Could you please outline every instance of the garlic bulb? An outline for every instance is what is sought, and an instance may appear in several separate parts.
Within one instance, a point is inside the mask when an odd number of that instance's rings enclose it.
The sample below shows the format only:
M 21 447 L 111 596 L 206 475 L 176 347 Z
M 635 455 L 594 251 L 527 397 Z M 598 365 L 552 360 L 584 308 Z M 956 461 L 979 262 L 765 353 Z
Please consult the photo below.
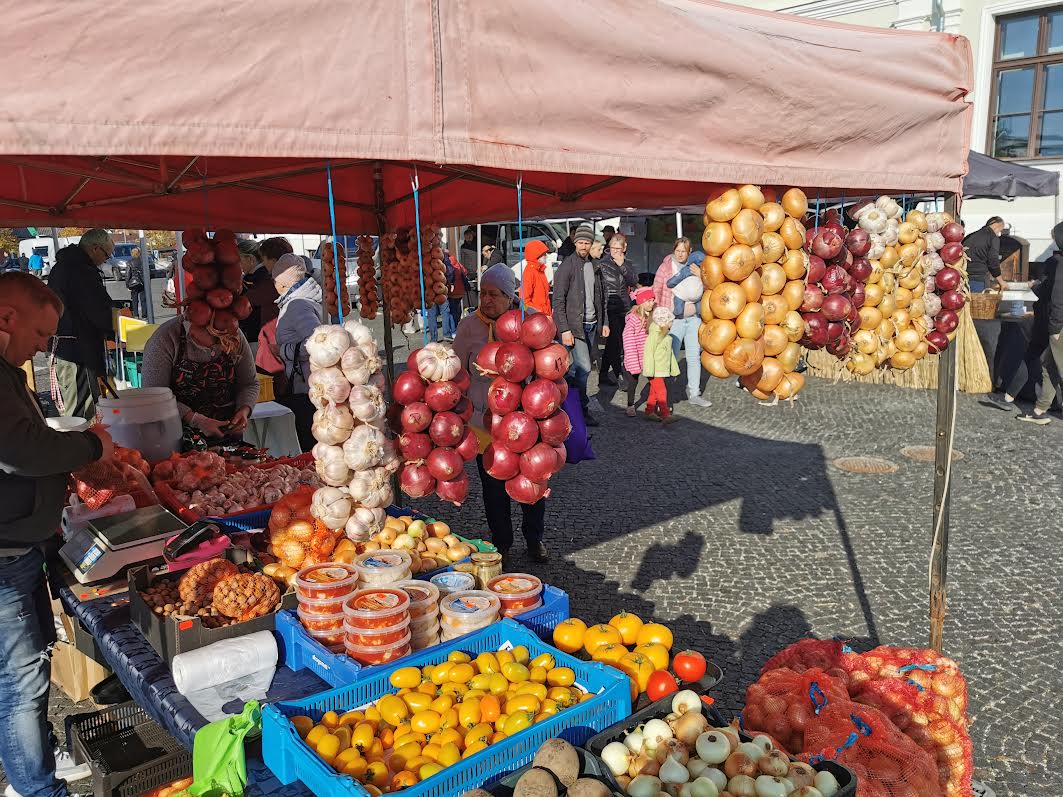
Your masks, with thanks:
M 330 445 L 320 442 L 313 447 L 313 454 L 315 462 L 315 468 L 318 475 L 327 485 L 338 487 L 346 486 L 351 477 L 350 469 L 344 460 L 344 451 L 340 446 Z
M 363 506 L 369 508 L 385 508 L 393 502 L 394 497 L 390 481 L 390 475 L 385 468 L 373 468 L 356 472 L 348 486 L 351 497 Z
M 889 218 L 898 218 L 903 212 L 897 202 L 891 196 L 883 195 L 878 198 L 875 203 L 876 208 L 881 211 Z
M 366 541 L 374 534 L 383 529 L 384 522 L 387 516 L 385 510 L 381 508 L 371 508 L 360 506 L 355 508 L 345 526 L 345 532 L 347 537 L 357 542 Z
M 945 241 L 941 232 L 936 231 L 926 233 L 925 238 L 928 251 L 936 252 L 939 250 L 945 245 Z
M 935 293 L 928 290 L 924 294 L 922 298 L 924 306 L 925 315 L 932 318 L 936 317 L 941 311 L 942 307 L 940 297 Z
M 949 221 L 945 214 L 940 212 L 933 212 L 926 215 L 927 225 L 927 231 L 931 233 L 939 232 Z
M 318 410 L 314 414 L 311 430 L 314 438 L 320 442 L 330 445 L 340 445 L 348 439 L 355 425 L 354 417 L 350 409 L 345 405 L 330 405 Z
M 357 318 L 350 316 L 344 320 L 343 327 L 350 337 L 351 345 L 361 347 L 365 344 L 371 346 L 374 352 L 377 350 L 376 343 L 371 331 L 368 327 L 361 323 Z
M 421 377 L 430 382 L 447 381 L 453 379 L 461 367 L 460 360 L 451 347 L 440 343 L 430 343 L 417 352 L 415 360 L 417 369 Z
M 368 383 L 373 373 L 369 359 L 360 347 L 352 346 L 342 354 L 339 364 L 343 375 L 351 385 L 363 385 Z
M 359 471 L 380 466 L 383 461 L 387 441 L 383 432 L 374 427 L 366 425 L 359 425 L 343 445 L 342 450 L 342 456 L 346 464 L 351 470 Z
M 320 520 L 329 528 L 333 530 L 343 529 L 351 514 L 353 507 L 351 496 L 342 489 L 334 487 L 323 487 L 315 490 L 311 503 L 311 515 Z
M 361 421 L 368 423 L 383 418 L 386 412 L 386 406 L 381 391 L 369 385 L 354 385 L 349 396 L 349 405 L 354 417 Z
M 351 384 L 338 367 L 332 366 L 313 371 L 308 378 L 308 395 L 312 403 L 319 409 L 329 404 L 339 404 L 345 402 L 349 396 Z
M 868 206 L 861 215 L 858 223 L 860 227 L 870 234 L 881 233 L 887 227 L 887 217 L 882 211 L 872 206 Z
M 345 351 L 351 346 L 351 337 L 344 328 L 338 325 L 323 325 L 315 328 L 305 345 L 312 369 L 325 368 L 336 365 Z
M 887 225 L 880 235 L 883 241 L 887 246 L 891 246 L 897 244 L 899 240 L 899 235 L 898 228 L 895 226 Z

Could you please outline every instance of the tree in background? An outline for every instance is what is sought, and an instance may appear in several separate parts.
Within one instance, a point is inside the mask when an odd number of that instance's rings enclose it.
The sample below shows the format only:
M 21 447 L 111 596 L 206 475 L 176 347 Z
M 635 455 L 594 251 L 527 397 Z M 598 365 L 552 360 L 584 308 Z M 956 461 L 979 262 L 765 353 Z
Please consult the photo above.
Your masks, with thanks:
M 0 250 L 6 250 L 17 254 L 19 250 L 19 240 L 12 228 L 0 228 Z
M 60 237 L 65 237 L 80 238 L 86 230 L 86 228 L 76 227 L 64 227 L 59 230 L 58 235 Z

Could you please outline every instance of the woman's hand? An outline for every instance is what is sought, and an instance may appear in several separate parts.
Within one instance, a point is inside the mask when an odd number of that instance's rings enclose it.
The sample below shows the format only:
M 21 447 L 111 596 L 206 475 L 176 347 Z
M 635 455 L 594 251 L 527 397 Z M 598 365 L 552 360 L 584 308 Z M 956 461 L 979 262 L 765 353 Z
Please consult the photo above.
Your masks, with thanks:
M 610 334 L 610 330 L 609 326 L 603 326 L 602 331 L 602 335 L 600 335 L 604 338 L 608 338 Z
M 240 434 L 246 429 L 251 411 L 250 407 L 244 406 L 237 410 L 231 418 L 225 428 L 226 432 L 232 434 Z
M 220 438 L 224 436 L 226 426 L 225 422 L 214 419 L 199 413 L 193 413 L 190 419 L 190 424 L 202 432 L 209 437 Z

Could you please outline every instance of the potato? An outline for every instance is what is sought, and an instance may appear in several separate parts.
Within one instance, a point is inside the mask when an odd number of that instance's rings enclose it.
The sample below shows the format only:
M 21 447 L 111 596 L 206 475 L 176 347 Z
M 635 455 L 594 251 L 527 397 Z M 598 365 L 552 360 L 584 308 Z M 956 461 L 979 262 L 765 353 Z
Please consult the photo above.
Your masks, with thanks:
M 567 791 L 568 797 L 611 797 L 611 789 L 602 782 L 592 778 L 579 778 Z
M 578 755 L 574 747 L 562 739 L 555 738 L 546 741 L 540 748 L 533 760 L 533 766 L 548 769 L 565 787 L 569 787 L 576 782 L 580 772 L 580 765 Z
M 276 563 L 266 564 L 262 569 L 262 572 L 266 575 L 274 578 L 278 578 L 277 570 L 285 566 Z
M 558 797 L 559 792 L 558 785 L 553 775 L 548 769 L 533 767 L 523 774 L 518 781 L 513 792 L 513 797 Z
M 478 788 L 466 792 L 460 797 L 493 797 L 490 793 L 483 789 Z

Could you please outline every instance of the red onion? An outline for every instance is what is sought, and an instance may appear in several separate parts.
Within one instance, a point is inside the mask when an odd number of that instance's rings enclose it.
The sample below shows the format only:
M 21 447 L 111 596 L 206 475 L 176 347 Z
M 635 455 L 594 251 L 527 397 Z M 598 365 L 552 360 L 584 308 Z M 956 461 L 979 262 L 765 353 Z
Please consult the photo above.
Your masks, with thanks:
M 539 350 L 550 344 L 556 336 L 556 326 L 551 316 L 543 313 L 534 313 L 525 317 L 521 331 L 521 342 L 533 350 Z
M 484 345 L 477 354 L 474 364 L 478 371 L 483 375 L 489 375 L 493 376 L 497 374 L 497 370 L 495 364 L 495 359 L 498 351 L 502 344 L 498 341 L 493 341 Z
M 812 226 L 805 227 L 805 243 L 804 250 L 811 252 L 812 244 L 819 231 L 816 227 Z
M 224 239 L 219 241 L 215 238 L 213 247 L 216 262 L 225 265 L 235 265 L 239 268 L 240 260 L 240 252 L 237 244 L 235 240 Z
M 463 472 L 453 480 L 437 482 L 435 490 L 436 494 L 440 500 L 451 502 L 456 506 L 460 506 L 468 496 L 469 486 L 469 475 Z
M 450 381 L 441 381 L 428 384 L 425 389 L 424 402 L 435 412 L 443 412 L 453 409 L 463 397 L 457 385 Z
M 860 317 L 858 307 L 850 300 L 850 309 L 846 319 L 851 327 L 849 328 L 858 328 L 860 321 Z
M 425 463 L 432 477 L 439 481 L 448 481 L 455 478 L 463 471 L 464 459 L 454 448 L 441 447 L 433 449 L 428 455 Z
M 494 330 L 496 338 L 503 343 L 514 343 L 520 341 L 522 329 L 521 310 L 514 309 L 503 313 L 495 322 Z
M 826 297 L 823 302 L 822 309 L 822 313 L 828 321 L 840 321 L 848 316 L 851 308 L 851 303 L 849 299 L 846 295 L 839 293 L 834 293 Z
M 194 284 L 201 289 L 205 291 L 209 291 L 218 286 L 218 273 L 213 267 L 207 266 L 198 266 L 192 272 L 192 279 Z
M 840 322 L 829 322 L 827 325 L 827 333 L 828 341 L 833 341 L 838 339 L 845 334 L 845 326 Z
M 827 351 L 831 354 L 837 357 L 844 357 L 849 351 L 851 346 L 851 342 L 848 335 L 844 334 L 836 339 L 829 342 L 826 347 Z
M 935 277 L 935 284 L 938 291 L 948 291 L 957 289 L 962 283 L 962 275 L 959 270 L 949 267 L 945 267 L 938 272 Z
M 520 455 L 520 472 L 529 479 L 536 482 L 546 482 L 560 467 L 557 454 L 553 447 L 540 441 L 527 451 Z
M 464 368 L 460 368 L 452 380 L 463 394 L 467 393 L 471 385 L 471 378 L 469 372 Z
M 236 334 L 239 329 L 239 323 L 236 317 L 230 312 L 226 310 L 216 310 L 213 315 L 212 320 L 210 325 L 219 333 L 226 335 L 231 335 Z
M 802 313 L 805 324 L 805 332 L 806 336 L 813 345 L 819 347 L 825 346 L 828 341 L 827 332 L 828 322 L 821 312 L 809 313 Z
M 521 385 L 510 381 L 499 375 L 493 380 L 488 388 L 487 399 L 487 408 L 496 415 L 505 415 L 520 408 L 522 389 Z
M 836 210 L 832 209 L 826 215 L 826 222 L 822 225 L 821 230 L 828 230 L 835 233 L 844 240 L 848 233 L 848 229 L 840 223 L 840 215 Z
M 426 465 L 419 463 L 405 463 L 401 469 L 400 474 L 400 486 L 402 491 L 412 498 L 421 498 L 430 494 L 435 490 L 436 481 L 431 475 Z
M 545 419 L 559 409 L 561 403 L 560 392 L 555 383 L 545 379 L 540 378 L 531 381 L 525 388 L 521 396 L 521 406 L 529 415 L 538 420 Z
M 224 309 L 229 307 L 233 301 L 233 295 L 231 291 L 222 287 L 209 290 L 206 295 L 206 301 L 209 306 L 215 309 Z
M 242 321 L 248 317 L 251 313 L 253 308 L 247 297 L 242 295 L 235 298 L 230 309 L 237 319 Z
M 224 266 L 221 270 L 220 275 L 220 282 L 223 287 L 235 294 L 241 293 L 243 289 L 243 273 L 239 263 Z
M 567 381 L 562 378 L 553 382 L 558 387 L 561 398 L 561 403 L 563 404 L 567 397 L 569 392 L 569 386 Z
M 493 413 L 488 410 L 485 413 L 485 427 L 489 433 L 493 435 L 498 428 L 504 416 Z
M 520 343 L 503 343 L 498 350 L 495 361 L 497 373 L 512 382 L 521 383 L 532 374 L 535 368 L 535 360 L 531 350 L 526 346 Z
M 925 338 L 928 345 L 928 349 L 929 353 L 936 354 L 944 351 L 949 346 L 949 339 L 945 333 L 937 329 L 933 329 L 926 334 Z
M 826 265 L 823 259 L 814 255 L 810 255 L 807 272 L 807 281 L 810 283 L 818 283 L 823 277 L 826 271 Z
M 841 252 L 844 244 L 844 238 L 835 230 L 823 226 L 814 238 L 811 245 L 812 253 L 826 260 L 833 258 Z
M 404 433 L 397 438 L 399 452 L 404 461 L 424 460 L 433 449 L 431 438 L 425 433 L 416 432 Z
M 526 504 L 533 504 L 550 493 L 545 483 L 532 481 L 522 474 L 519 474 L 506 481 L 506 491 L 511 498 L 519 503 Z
M 958 262 L 962 259 L 964 252 L 963 244 L 959 242 L 948 242 L 937 253 L 946 265 L 952 265 Z
M 871 250 L 871 242 L 869 234 L 861 228 L 857 227 L 850 232 L 846 238 L 845 243 L 848 250 L 855 257 L 862 258 Z
M 825 297 L 823 292 L 816 284 L 809 284 L 805 286 L 804 296 L 804 300 L 800 308 L 801 311 L 809 312 L 819 310 L 822 306 Z
M 470 427 L 466 427 L 466 430 L 456 449 L 464 461 L 470 461 L 476 457 L 479 453 L 479 440 L 475 433 Z
M 864 306 L 866 296 L 865 295 L 865 284 L 861 282 L 855 285 L 851 294 L 850 297 L 854 307 L 858 309 Z
M 185 318 L 191 326 L 205 327 L 211 321 L 211 308 L 205 301 L 199 300 L 192 300 L 185 308 L 184 312 Z
M 941 233 L 946 242 L 961 242 L 965 236 L 965 232 L 963 226 L 956 222 L 950 222 L 942 227 Z
M 956 311 L 943 308 L 935 318 L 935 328 L 940 331 L 947 334 L 955 331 L 958 325 L 958 315 Z
M 568 371 L 571 363 L 571 358 L 567 349 L 561 343 L 554 343 L 534 352 L 534 368 L 537 376 L 548 380 L 555 381 L 563 378 Z
M 549 417 L 538 422 L 539 433 L 543 441 L 553 446 L 558 446 L 563 444 L 571 432 L 572 428 L 571 422 L 567 414 L 563 411 L 558 411 Z
M 474 408 L 471 402 L 468 398 L 463 397 L 453 409 L 454 413 L 459 416 L 463 422 L 467 423 L 472 417 L 474 410 Z
M 504 416 L 492 436 L 495 442 L 508 448 L 516 453 L 522 453 L 532 447 L 539 439 L 539 430 L 536 420 L 525 412 L 515 411 Z
M 400 405 L 406 406 L 423 401 L 426 389 L 426 384 L 416 370 L 407 370 L 398 376 L 395 380 L 392 387 L 392 399 Z
M 823 289 L 829 294 L 837 294 L 844 290 L 845 284 L 846 272 L 839 266 L 833 265 L 828 267 L 824 276 L 820 282 Z
M 864 283 L 874 271 L 869 261 L 866 258 L 860 257 L 855 260 L 849 269 L 849 274 L 853 280 L 859 283 Z
M 558 446 L 554 446 L 554 450 L 558 457 L 558 463 L 559 461 L 558 470 L 560 470 L 567 462 L 567 449 L 563 444 Z
M 428 428 L 433 418 L 432 410 L 423 402 L 414 402 L 403 409 L 401 416 L 401 426 L 403 433 L 422 432 Z
M 417 366 L 417 357 L 420 350 L 418 349 L 413 349 L 409 354 L 406 362 L 407 370 L 419 373 L 419 370 Z
M 431 421 L 429 428 L 429 435 L 436 446 L 445 447 L 452 447 L 457 445 L 461 440 L 465 430 L 464 423 L 454 412 L 439 412 Z
M 488 446 L 483 455 L 484 470 L 493 478 L 505 481 L 519 474 L 520 470 L 520 455 L 502 446 L 493 443 Z
M 940 295 L 941 306 L 945 309 L 950 310 L 957 311 L 963 307 L 966 300 L 964 294 L 958 290 L 948 290 Z
M 846 215 L 848 215 L 850 219 L 856 220 L 858 213 L 867 206 L 873 204 L 871 200 L 864 200 L 859 202 L 854 203 L 846 208 Z

